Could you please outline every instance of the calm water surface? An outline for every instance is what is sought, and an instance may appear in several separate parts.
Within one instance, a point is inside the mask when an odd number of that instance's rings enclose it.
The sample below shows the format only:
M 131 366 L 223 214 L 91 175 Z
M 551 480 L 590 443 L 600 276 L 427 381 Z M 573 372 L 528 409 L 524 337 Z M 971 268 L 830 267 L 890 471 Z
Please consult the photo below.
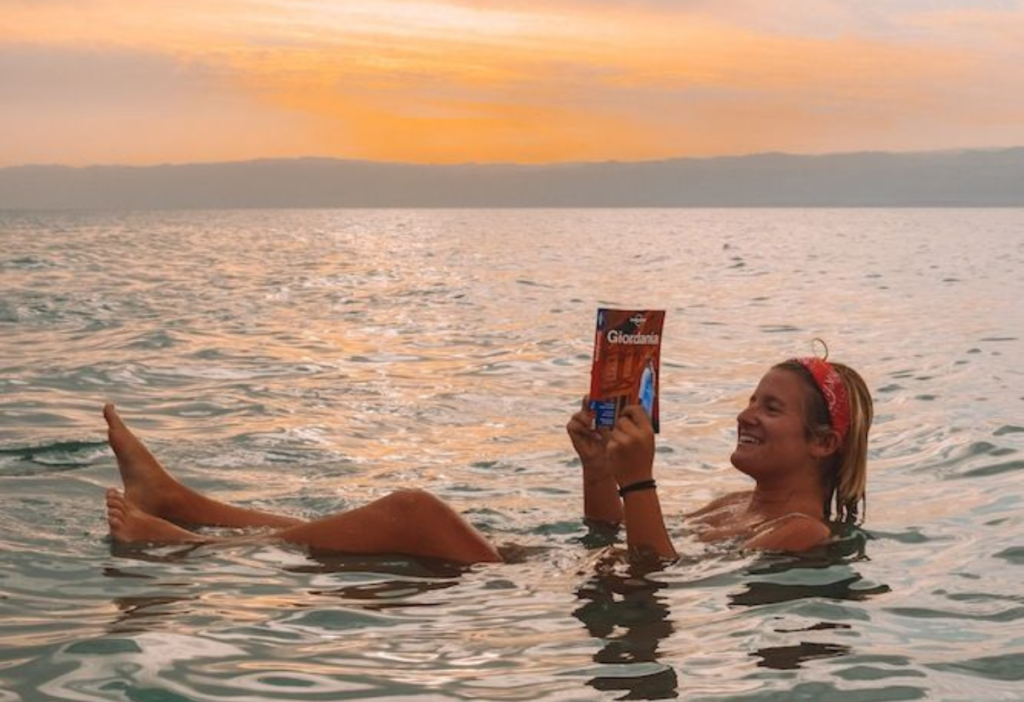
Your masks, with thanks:
M 1021 700 L 1024 687 L 1024 518 L 1021 506 L 1024 435 L 1024 210 L 348 211 L 44 214 L 0 214 L 0 702 L 50 700 L 584 700 L 677 698 L 691 700 Z M 696 543 L 674 517 L 681 562 L 657 572 L 595 564 L 613 535 L 589 532 L 580 519 L 579 471 L 562 427 L 587 385 L 594 308 L 600 305 L 660 306 L 668 310 L 657 475 L 669 516 L 746 484 L 728 465 L 738 409 L 770 362 L 808 353 L 815 336 L 866 376 L 877 401 L 865 529 L 828 554 L 805 558 L 746 554 Z M 318 559 L 284 546 L 120 549 L 108 543 L 101 490 L 118 482 L 99 409 L 109 399 L 179 478 L 222 499 L 307 517 L 357 506 L 399 487 L 422 487 L 441 495 L 493 538 L 531 547 L 524 563 L 461 568 L 389 557 Z

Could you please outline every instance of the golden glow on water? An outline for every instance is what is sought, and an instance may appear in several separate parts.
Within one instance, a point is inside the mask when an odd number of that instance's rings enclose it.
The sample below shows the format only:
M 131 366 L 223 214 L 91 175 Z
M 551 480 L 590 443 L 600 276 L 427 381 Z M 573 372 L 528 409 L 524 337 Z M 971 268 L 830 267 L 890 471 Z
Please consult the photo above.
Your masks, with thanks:
M 880 698 L 956 699 L 967 681 L 980 699 L 1011 699 L 1017 691 L 1014 626 L 1019 610 L 1021 425 L 1018 416 L 1024 213 L 1019 210 L 776 210 L 212 211 L 0 215 L 4 371 L 0 378 L 0 512 L 4 689 L 22 700 L 173 696 L 191 699 L 374 697 L 564 699 L 701 697 L 709 700 L 863 693 Z M 771 362 L 808 353 L 816 336 L 864 375 L 877 400 L 868 478 L 867 535 L 802 560 L 742 552 L 697 541 L 679 515 L 747 482 L 726 464 L 735 445 L 736 413 Z M 166 465 L 193 488 L 247 506 L 309 518 L 354 507 L 401 487 L 428 488 L 497 542 L 525 547 L 525 561 L 463 568 L 392 557 L 316 557 L 285 545 L 248 542 L 230 547 L 111 547 L 102 510 L 103 488 L 118 481 L 98 410 L 111 399 Z M 606 544 L 580 520 L 580 474 L 563 427 L 587 386 L 595 307 L 654 304 L 666 308 L 657 488 L 682 559 L 662 569 L 626 568 L 596 546 Z

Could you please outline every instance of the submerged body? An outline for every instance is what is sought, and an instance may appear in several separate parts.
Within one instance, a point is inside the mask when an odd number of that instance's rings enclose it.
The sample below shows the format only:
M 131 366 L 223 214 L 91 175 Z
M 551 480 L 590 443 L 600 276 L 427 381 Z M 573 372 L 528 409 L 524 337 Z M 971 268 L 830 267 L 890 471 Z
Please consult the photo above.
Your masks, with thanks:
M 776 365 L 765 374 L 737 419 L 737 444 L 730 458 L 732 465 L 755 481 L 753 491 L 727 495 L 686 516 L 706 540 L 742 538 L 747 548 L 804 552 L 831 539 L 831 504 L 841 520 L 853 520 L 864 497 L 867 437 L 873 417 L 872 400 L 863 379 L 849 367 L 816 359 L 795 359 Z M 626 408 L 611 433 L 592 429 L 586 398 L 580 411 L 573 416 L 566 427 L 584 468 L 584 512 L 588 518 L 614 524 L 625 523 L 628 546 L 669 560 L 677 555 L 666 530 L 654 479 L 654 433 L 646 413 L 638 406 Z

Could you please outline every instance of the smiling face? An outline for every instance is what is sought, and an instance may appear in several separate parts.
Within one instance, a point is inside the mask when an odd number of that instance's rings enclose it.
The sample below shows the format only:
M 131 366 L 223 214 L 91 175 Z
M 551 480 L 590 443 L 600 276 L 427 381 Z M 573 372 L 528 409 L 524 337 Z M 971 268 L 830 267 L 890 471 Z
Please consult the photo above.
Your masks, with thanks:
M 742 472 L 758 480 L 800 475 L 810 468 L 816 470 L 821 459 L 832 451 L 807 435 L 807 399 L 805 381 L 792 371 L 777 368 L 771 370 L 763 377 L 746 407 L 738 416 L 738 439 L 737 446 L 731 457 L 732 464 Z

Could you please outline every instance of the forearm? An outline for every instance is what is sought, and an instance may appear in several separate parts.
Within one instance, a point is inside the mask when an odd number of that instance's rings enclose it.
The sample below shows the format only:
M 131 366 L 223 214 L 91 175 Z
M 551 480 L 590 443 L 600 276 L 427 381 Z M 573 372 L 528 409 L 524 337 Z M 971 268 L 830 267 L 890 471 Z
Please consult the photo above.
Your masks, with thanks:
M 677 554 L 667 532 L 657 492 L 654 488 L 627 493 L 623 499 L 628 548 L 633 552 L 652 552 L 660 558 L 670 560 L 676 558 Z
M 618 493 L 618 486 L 613 476 L 607 472 L 602 475 L 593 475 L 583 471 L 584 514 L 585 518 L 617 525 L 623 521 L 623 512 L 622 501 Z

